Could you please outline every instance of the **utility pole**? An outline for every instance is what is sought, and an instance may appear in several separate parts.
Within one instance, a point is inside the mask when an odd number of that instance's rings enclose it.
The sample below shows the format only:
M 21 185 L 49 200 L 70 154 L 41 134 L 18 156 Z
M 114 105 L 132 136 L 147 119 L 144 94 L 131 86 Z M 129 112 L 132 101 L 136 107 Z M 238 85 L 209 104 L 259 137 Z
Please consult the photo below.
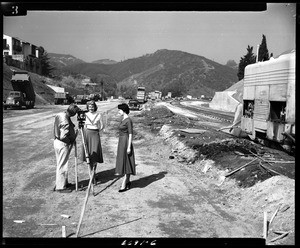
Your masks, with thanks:
M 104 83 L 102 78 L 100 82 L 101 86 L 101 92 L 102 90 L 101 95 L 101 101 L 104 101 Z
M 257 51 L 256 64 L 258 61 L 258 54 L 260 45 L 257 45 Z

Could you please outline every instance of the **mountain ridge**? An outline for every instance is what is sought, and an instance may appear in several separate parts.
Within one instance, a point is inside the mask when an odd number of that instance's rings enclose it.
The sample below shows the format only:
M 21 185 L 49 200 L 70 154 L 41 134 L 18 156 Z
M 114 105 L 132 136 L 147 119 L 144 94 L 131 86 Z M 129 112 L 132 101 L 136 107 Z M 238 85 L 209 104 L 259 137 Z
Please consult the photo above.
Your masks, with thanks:
M 238 81 L 237 74 L 237 69 L 233 68 L 229 66 L 220 64 L 202 56 L 196 55 L 181 51 L 176 50 L 160 49 L 153 53 L 111 64 L 81 62 L 77 60 L 73 63 L 60 67 L 59 70 L 64 74 L 80 74 L 85 75 L 91 78 L 98 78 L 105 77 L 108 82 L 112 82 L 117 85 L 116 95 L 121 94 L 120 87 L 122 85 L 127 88 L 137 88 L 137 86 L 145 86 L 147 91 L 161 90 L 165 94 L 170 91 L 177 95 L 185 95 L 189 94 L 195 97 L 203 95 L 213 96 L 214 92 L 225 90 Z

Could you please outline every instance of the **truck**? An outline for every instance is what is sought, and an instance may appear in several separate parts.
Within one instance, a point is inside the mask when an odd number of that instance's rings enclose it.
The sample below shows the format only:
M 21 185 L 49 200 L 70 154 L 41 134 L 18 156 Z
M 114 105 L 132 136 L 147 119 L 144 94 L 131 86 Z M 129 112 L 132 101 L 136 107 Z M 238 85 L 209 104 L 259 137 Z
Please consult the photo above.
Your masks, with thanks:
M 28 109 L 34 108 L 35 102 L 35 94 L 32 82 L 31 81 L 30 77 L 27 71 L 14 71 L 11 80 L 11 82 L 13 90 L 9 92 L 9 94 L 4 104 L 4 109 L 11 108 L 22 108 L 23 106 L 27 108 Z
M 257 139 L 274 141 L 280 144 L 286 150 L 290 150 L 295 144 L 295 91 L 295 80 L 296 76 L 295 63 L 295 52 L 282 55 L 275 59 L 274 58 L 267 61 L 257 63 L 246 66 L 245 70 L 243 96 L 243 115 L 241 119 L 241 125 L 242 131 L 246 132 L 251 139 Z
M 92 100 L 97 101 L 101 99 L 101 93 L 92 93 L 89 95 L 89 99 Z
M 132 110 L 140 110 L 141 108 L 141 106 L 138 100 L 134 99 L 130 99 L 128 103 L 129 109 Z
M 149 92 L 148 97 L 148 99 L 154 100 L 154 101 L 158 99 L 161 99 L 162 94 L 163 93 L 157 90 L 156 90 L 152 92 Z
M 146 101 L 146 96 L 145 87 L 138 87 L 137 91 L 137 95 L 136 98 L 140 104 L 144 104 Z
M 70 104 L 74 102 L 73 98 L 70 96 L 68 92 L 56 92 L 54 96 L 54 103 L 57 104 Z
M 161 99 L 162 93 L 161 91 L 156 90 L 155 93 L 155 98 L 157 99 Z
M 77 104 L 86 104 L 90 99 L 89 100 L 89 95 L 77 95 L 74 100 L 74 103 Z

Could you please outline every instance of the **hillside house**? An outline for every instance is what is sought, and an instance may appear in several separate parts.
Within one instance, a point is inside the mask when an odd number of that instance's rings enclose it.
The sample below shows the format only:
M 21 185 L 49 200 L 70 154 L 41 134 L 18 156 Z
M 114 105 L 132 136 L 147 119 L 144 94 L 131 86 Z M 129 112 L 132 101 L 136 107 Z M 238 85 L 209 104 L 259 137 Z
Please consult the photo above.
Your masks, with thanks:
M 21 69 L 41 74 L 41 65 L 40 56 L 41 52 L 39 48 L 35 45 L 28 42 L 22 40 L 16 37 L 11 37 L 7 35 L 3 34 L 3 61 L 8 65 L 17 67 Z
M 7 54 L 13 57 L 13 59 L 24 61 L 27 56 L 31 56 L 37 58 L 39 58 L 39 49 L 37 46 L 25 41 L 15 37 L 11 37 L 7 35 L 3 34 L 3 56 L 4 58 Z

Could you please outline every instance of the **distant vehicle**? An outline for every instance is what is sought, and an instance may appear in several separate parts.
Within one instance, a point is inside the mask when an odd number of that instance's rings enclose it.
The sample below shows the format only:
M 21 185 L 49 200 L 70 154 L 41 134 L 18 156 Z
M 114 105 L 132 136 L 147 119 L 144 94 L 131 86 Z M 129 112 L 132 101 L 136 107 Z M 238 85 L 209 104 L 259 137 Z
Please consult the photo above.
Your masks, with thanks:
M 147 99 L 150 100 L 155 100 L 155 92 L 149 92 L 148 95 Z
M 138 87 L 137 91 L 137 95 L 136 98 L 139 102 L 140 104 L 144 104 L 146 102 L 146 98 L 145 87 Z
M 140 110 L 141 106 L 139 101 L 135 99 L 131 99 L 130 101 L 129 99 L 128 105 L 130 110 Z
M 87 95 L 77 95 L 74 100 L 74 103 L 77 104 L 86 104 L 89 100 L 89 96 Z
M 74 102 L 73 98 L 70 96 L 68 92 L 56 92 L 54 96 L 54 102 L 56 105 L 59 104 L 70 104 Z
M 27 71 L 19 71 L 21 72 L 14 71 L 12 77 L 11 82 L 13 90 L 14 91 L 10 91 L 5 103 L 4 104 L 4 109 L 6 109 L 10 107 L 15 107 L 22 108 L 24 105 L 27 109 L 34 108 L 35 102 L 35 94 L 33 86 L 29 75 Z
M 101 99 L 101 93 L 94 93 L 89 95 L 89 99 L 92 100 L 97 101 Z
M 157 99 L 161 99 L 162 95 L 162 92 L 157 90 L 155 92 L 155 98 Z
M 149 92 L 148 95 L 148 99 L 155 101 L 155 100 L 160 99 L 161 99 L 161 92 L 159 91 L 152 91 L 154 92 Z
M 260 138 L 275 141 L 280 143 L 284 149 L 288 150 L 295 145 L 295 73 L 295 52 L 282 55 L 280 57 L 263 62 L 260 62 L 246 66 L 244 79 L 243 102 L 243 115 L 241 119 L 241 128 L 248 134 L 251 139 Z

